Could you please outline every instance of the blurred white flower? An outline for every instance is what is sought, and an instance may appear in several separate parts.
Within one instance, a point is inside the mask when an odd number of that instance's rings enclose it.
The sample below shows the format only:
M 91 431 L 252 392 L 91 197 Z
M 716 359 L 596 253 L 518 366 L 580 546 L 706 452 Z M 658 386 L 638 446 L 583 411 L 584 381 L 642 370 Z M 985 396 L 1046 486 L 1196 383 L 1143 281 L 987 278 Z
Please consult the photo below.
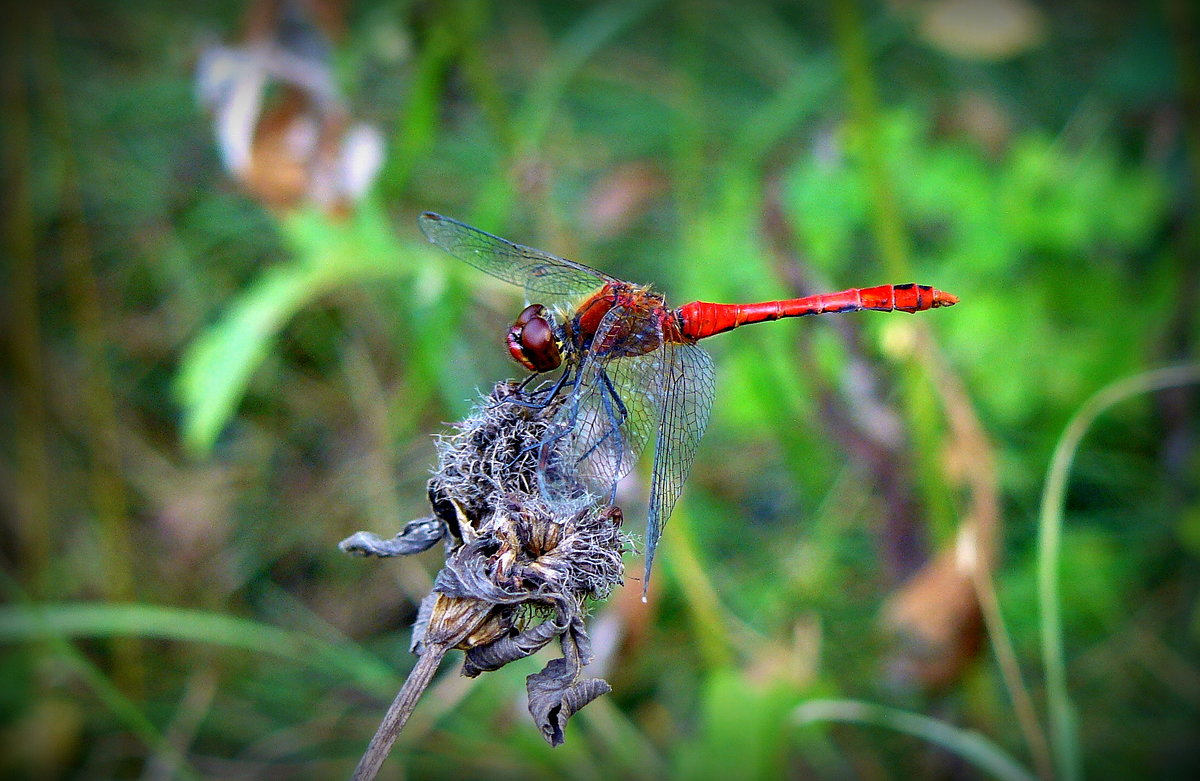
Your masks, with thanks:
M 384 139 L 376 127 L 360 123 L 352 124 L 330 68 L 328 38 L 298 3 L 285 3 L 273 8 L 266 27 L 261 26 L 240 46 L 213 45 L 206 48 L 198 60 L 195 79 L 198 102 L 212 115 L 219 156 L 225 168 L 256 198 L 271 208 L 289 209 L 309 202 L 336 213 L 347 210 L 369 190 L 384 161 Z M 263 10 L 252 5 L 249 14 Z

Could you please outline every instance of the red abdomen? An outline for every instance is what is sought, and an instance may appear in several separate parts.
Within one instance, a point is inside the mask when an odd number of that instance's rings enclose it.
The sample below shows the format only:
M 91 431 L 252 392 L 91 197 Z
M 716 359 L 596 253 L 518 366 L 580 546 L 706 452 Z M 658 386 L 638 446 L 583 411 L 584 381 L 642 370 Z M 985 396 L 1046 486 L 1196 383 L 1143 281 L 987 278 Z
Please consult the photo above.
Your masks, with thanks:
M 817 295 L 794 299 L 745 304 L 719 304 L 695 301 L 676 309 L 680 325 L 680 332 L 685 338 L 696 340 L 724 332 L 743 325 L 791 317 L 865 310 L 914 312 L 952 305 L 958 302 L 957 297 L 926 285 L 909 284 L 885 285 Z

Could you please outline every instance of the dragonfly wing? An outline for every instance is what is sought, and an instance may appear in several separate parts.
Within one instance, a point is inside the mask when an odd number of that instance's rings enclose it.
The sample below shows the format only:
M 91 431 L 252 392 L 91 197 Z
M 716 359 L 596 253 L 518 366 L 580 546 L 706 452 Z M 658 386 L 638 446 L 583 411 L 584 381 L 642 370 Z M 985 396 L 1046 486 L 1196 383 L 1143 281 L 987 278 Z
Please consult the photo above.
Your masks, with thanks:
M 506 240 L 453 219 L 426 211 L 418 219 L 420 228 L 429 241 L 466 263 L 499 279 L 525 288 L 527 299 L 549 304 L 570 300 L 590 292 L 615 279 L 585 265 Z
M 611 502 L 617 482 L 632 470 L 638 456 L 653 433 L 660 417 L 663 352 L 661 327 L 653 317 L 616 306 L 606 314 L 580 364 L 577 382 L 550 426 L 543 441 L 538 471 L 541 494 L 559 512 L 569 513 L 596 501 Z
M 708 423 L 714 399 L 714 370 L 712 360 L 704 349 L 694 344 L 667 343 L 662 349 L 662 403 L 656 424 L 655 449 L 650 491 L 646 541 L 644 592 L 648 587 L 655 550 L 665 523 L 669 517 L 692 467 L 700 440 Z

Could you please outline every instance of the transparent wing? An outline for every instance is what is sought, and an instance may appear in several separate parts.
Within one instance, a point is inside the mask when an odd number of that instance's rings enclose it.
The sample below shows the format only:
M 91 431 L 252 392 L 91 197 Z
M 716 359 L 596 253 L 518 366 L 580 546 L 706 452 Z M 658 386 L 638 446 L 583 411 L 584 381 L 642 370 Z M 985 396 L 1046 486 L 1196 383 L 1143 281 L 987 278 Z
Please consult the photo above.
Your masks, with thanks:
M 506 240 L 453 219 L 426 211 L 418 219 L 421 230 L 430 241 L 464 262 L 501 280 L 523 287 L 528 300 L 546 304 L 554 304 L 577 298 L 615 279 L 585 265 Z
M 653 433 L 660 417 L 663 350 L 661 328 L 653 316 L 617 307 L 606 313 L 580 366 L 577 382 L 548 430 L 542 444 L 538 470 L 540 490 L 547 502 L 559 511 L 567 514 L 595 501 L 611 502 L 617 482 L 632 470 L 638 456 Z
M 655 550 L 664 526 L 672 511 L 694 462 L 699 443 L 709 420 L 714 398 L 714 370 L 711 358 L 702 348 L 694 344 L 667 343 L 659 352 L 663 354 L 660 414 L 656 422 L 656 441 L 647 521 L 644 592 L 648 587 Z

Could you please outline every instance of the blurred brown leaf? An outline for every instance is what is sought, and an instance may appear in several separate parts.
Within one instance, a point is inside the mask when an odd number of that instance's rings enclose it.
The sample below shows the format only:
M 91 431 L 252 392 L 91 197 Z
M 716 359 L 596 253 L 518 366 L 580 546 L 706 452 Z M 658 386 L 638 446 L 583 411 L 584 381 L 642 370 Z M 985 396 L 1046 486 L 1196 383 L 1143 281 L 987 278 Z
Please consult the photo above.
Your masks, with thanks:
M 1012 135 L 1012 120 L 1002 106 L 992 97 L 980 91 L 968 91 L 959 96 L 950 110 L 945 120 L 948 129 L 956 135 L 964 135 L 973 140 L 990 155 L 997 157 L 1005 150 Z
M 817 679 L 822 645 L 822 629 L 819 615 L 809 614 L 798 617 L 793 623 L 791 635 L 784 641 L 764 640 L 759 644 L 746 673 L 746 678 L 750 683 L 766 689 L 781 681 L 797 689 L 810 685 Z
M 940 691 L 954 684 L 977 654 L 982 644 L 983 625 L 980 608 L 969 573 L 962 570 L 955 546 L 945 549 L 888 600 L 883 612 L 882 625 L 894 638 L 897 646 L 886 661 L 886 676 L 889 683 L 901 689 L 916 688 L 925 691 Z

